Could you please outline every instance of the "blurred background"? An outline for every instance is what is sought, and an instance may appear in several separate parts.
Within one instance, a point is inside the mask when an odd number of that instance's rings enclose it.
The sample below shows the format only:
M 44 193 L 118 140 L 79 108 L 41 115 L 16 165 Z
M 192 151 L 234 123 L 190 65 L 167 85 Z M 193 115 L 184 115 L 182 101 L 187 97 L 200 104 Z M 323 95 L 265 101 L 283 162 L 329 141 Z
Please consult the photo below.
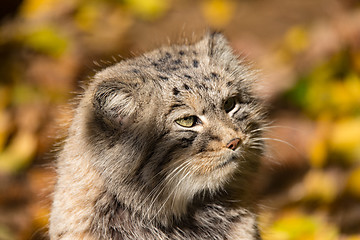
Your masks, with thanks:
M 265 240 L 328 240 L 332 239 L 353 240 L 360 239 L 360 3 L 356 0 L 243 0 L 236 1 L 223 0 L 2 0 L 0 11 L 0 240 L 35 239 L 48 239 L 46 235 L 51 194 L 54 183 L 54 145 L 65 130 L 66 124 L 71 117 L 69 100 L 81 91 L 80 85 L 87 81 L 98 70 L 122 59 L 134 56 L 169 42 L 176 42 L 181 38 L 198 38 L 209 28 L 222 29 L 237 53 L 246 57 L 257 69 L 261 69 L 258 93 L 265 99 L 269 106 L 269 120 L 273 123 L 267 130 L 268 147 L 259 176 L 256 191 L 261 202 L 259 218 L 262 233 Z

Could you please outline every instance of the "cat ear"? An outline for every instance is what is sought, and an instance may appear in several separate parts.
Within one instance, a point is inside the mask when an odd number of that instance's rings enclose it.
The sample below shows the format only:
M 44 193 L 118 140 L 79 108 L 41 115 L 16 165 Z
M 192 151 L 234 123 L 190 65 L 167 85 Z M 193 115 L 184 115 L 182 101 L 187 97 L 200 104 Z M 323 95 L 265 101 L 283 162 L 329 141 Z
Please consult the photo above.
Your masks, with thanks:
M 209 57 L 218 57 L 219 54 L 223 54 L 225 52 L 231 52 L 231 49 L 228 42 L 225 37 L 221 32 L 211 31 L 213 32 L 208 32 L 205 36 L 203 40 L 206 41 L 208 52 Z
M 222 63 L 226 65 L 230 62 L 235 61 L 236 57 L 233 53 L 233 51 L 229 44 L 229 43 L 223 34 L 219 32 L 208 32 L 205 36 L 202 41 L 205 41 L 205 46 L 207 46 L 207 54 L 211 60 L 216 61 L 217 65 Z
M 136 106 L 133 94 L 133 90 L 128 84 L 116 81 L 110 82 L 103 82 L 97 86 L 93 98 L 93 104 L 95 112 L 97 115 L 102 117 L 105 123 L 118 127 L 127 123 L 134 115 Z

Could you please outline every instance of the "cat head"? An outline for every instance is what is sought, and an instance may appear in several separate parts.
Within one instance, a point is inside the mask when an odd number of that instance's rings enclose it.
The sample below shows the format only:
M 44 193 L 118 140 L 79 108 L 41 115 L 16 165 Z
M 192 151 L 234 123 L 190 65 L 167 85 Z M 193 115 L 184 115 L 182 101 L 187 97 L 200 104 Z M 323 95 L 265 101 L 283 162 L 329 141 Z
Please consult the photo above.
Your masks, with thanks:
M 200 41 L 191 45 L 178 45 L 161 48 L 133 59 L 121 62 L 98 73 L 87 92 L 91 100 L 86 130 L 97 157 L 91 161 L 100 171 L 113 191 L 120 194 L 129 193 L 128 199 L 164 203 L 168 202 L 175 206 L 183 207 L 197 194 L 208 191 L 213 194 L 238 180 L 256 168 L 262 148 L 261 129 L 263 122 L 261 103 L 252 92 L 252 85 L 255 79 L 255 73 L 241 60 L 237 59 L 221 33 L 208 34 Z

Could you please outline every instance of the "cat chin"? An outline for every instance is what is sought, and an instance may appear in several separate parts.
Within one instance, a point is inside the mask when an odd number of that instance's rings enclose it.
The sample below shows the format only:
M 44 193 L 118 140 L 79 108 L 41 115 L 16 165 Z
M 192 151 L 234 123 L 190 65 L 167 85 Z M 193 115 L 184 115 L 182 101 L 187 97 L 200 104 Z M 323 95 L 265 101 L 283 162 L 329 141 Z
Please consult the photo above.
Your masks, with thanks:
M 168 163 L 164 169 L 169 169 L 169 172 L 166 176 L 166 184 L 161 184 L 158 186 L 165 186 L 161 191 L 161 200 L 159 208 L 157 210 L 160 214 L 164 214 L 164 217 L 169 216 L 173 216 L 180 217 L 186 213 L 188 205 L 193 201 L 196 196 L 209 193 L 210 195 L 215 196 L 226 188 L 236 180 L 236 175 L 241 165 L 242 156 L 240 150 L 236 151 L 229 150 L 224 148 L 216 151 L 209 151 L 194 155 L 187 155 L 183 154 L 181 159 L 179 158 L 175 161 Z
M 238 168 L 239 162 L 235 159 L 230 159 L 226 160 L 218 165 L 214 167 L 213 167 L 211 171 L 204 175 L 200 175 L 196 177 L 196 181 L 200 183 L 199 185 L 202 186 L 197 190 L 208 190 L 211 192 L 215 192 L 220 189 L 221 189 L 228 183 L 233 179 L 233 176 L 236 172 Z
M 209 153 L 202 156 L 198 156 L 198 160 L 199 164 L 196 164 L 195 167 L 197 167 L 196 172 L 198 174 L 210 178 L 213 176 L 211 175 L 216 175 L 220 172 L 223 176 L 224 173 L 225 175 L 229 174 L 234 171 L 238 168 L 240 162 L 241 156 L 238 152 L 232 152 L 230 153 L 226 151 L 222 151 L 215 154 Z
M 173 181 L 170 188 L 179 190 L 183 188 L 185 195 L 192 194 L 205 190 L 216 191 L 232 180 L 233 174 L 235 174 L 239 166 L 239 159 L 233 156 L 217 158 L 214 158 L 212 164 L 205 164 L 202 166 L 193 166 L 193 168 L 188 168 L 189 172 L 185 174 L 181 174 L 176 178 L 177 180 Z

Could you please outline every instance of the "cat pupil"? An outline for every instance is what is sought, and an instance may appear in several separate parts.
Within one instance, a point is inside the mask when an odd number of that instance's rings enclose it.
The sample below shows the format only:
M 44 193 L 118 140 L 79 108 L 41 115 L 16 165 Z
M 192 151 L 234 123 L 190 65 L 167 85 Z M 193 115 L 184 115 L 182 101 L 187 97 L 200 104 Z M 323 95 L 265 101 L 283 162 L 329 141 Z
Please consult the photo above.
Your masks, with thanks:
M 227 113 L 231 111 L 233 108 L 234 110 L 235 104 L 235 99 L 233 98 L 229 98 L 229 99 L 225 101 L 224 105 L 224 109 L 226 112 Z

